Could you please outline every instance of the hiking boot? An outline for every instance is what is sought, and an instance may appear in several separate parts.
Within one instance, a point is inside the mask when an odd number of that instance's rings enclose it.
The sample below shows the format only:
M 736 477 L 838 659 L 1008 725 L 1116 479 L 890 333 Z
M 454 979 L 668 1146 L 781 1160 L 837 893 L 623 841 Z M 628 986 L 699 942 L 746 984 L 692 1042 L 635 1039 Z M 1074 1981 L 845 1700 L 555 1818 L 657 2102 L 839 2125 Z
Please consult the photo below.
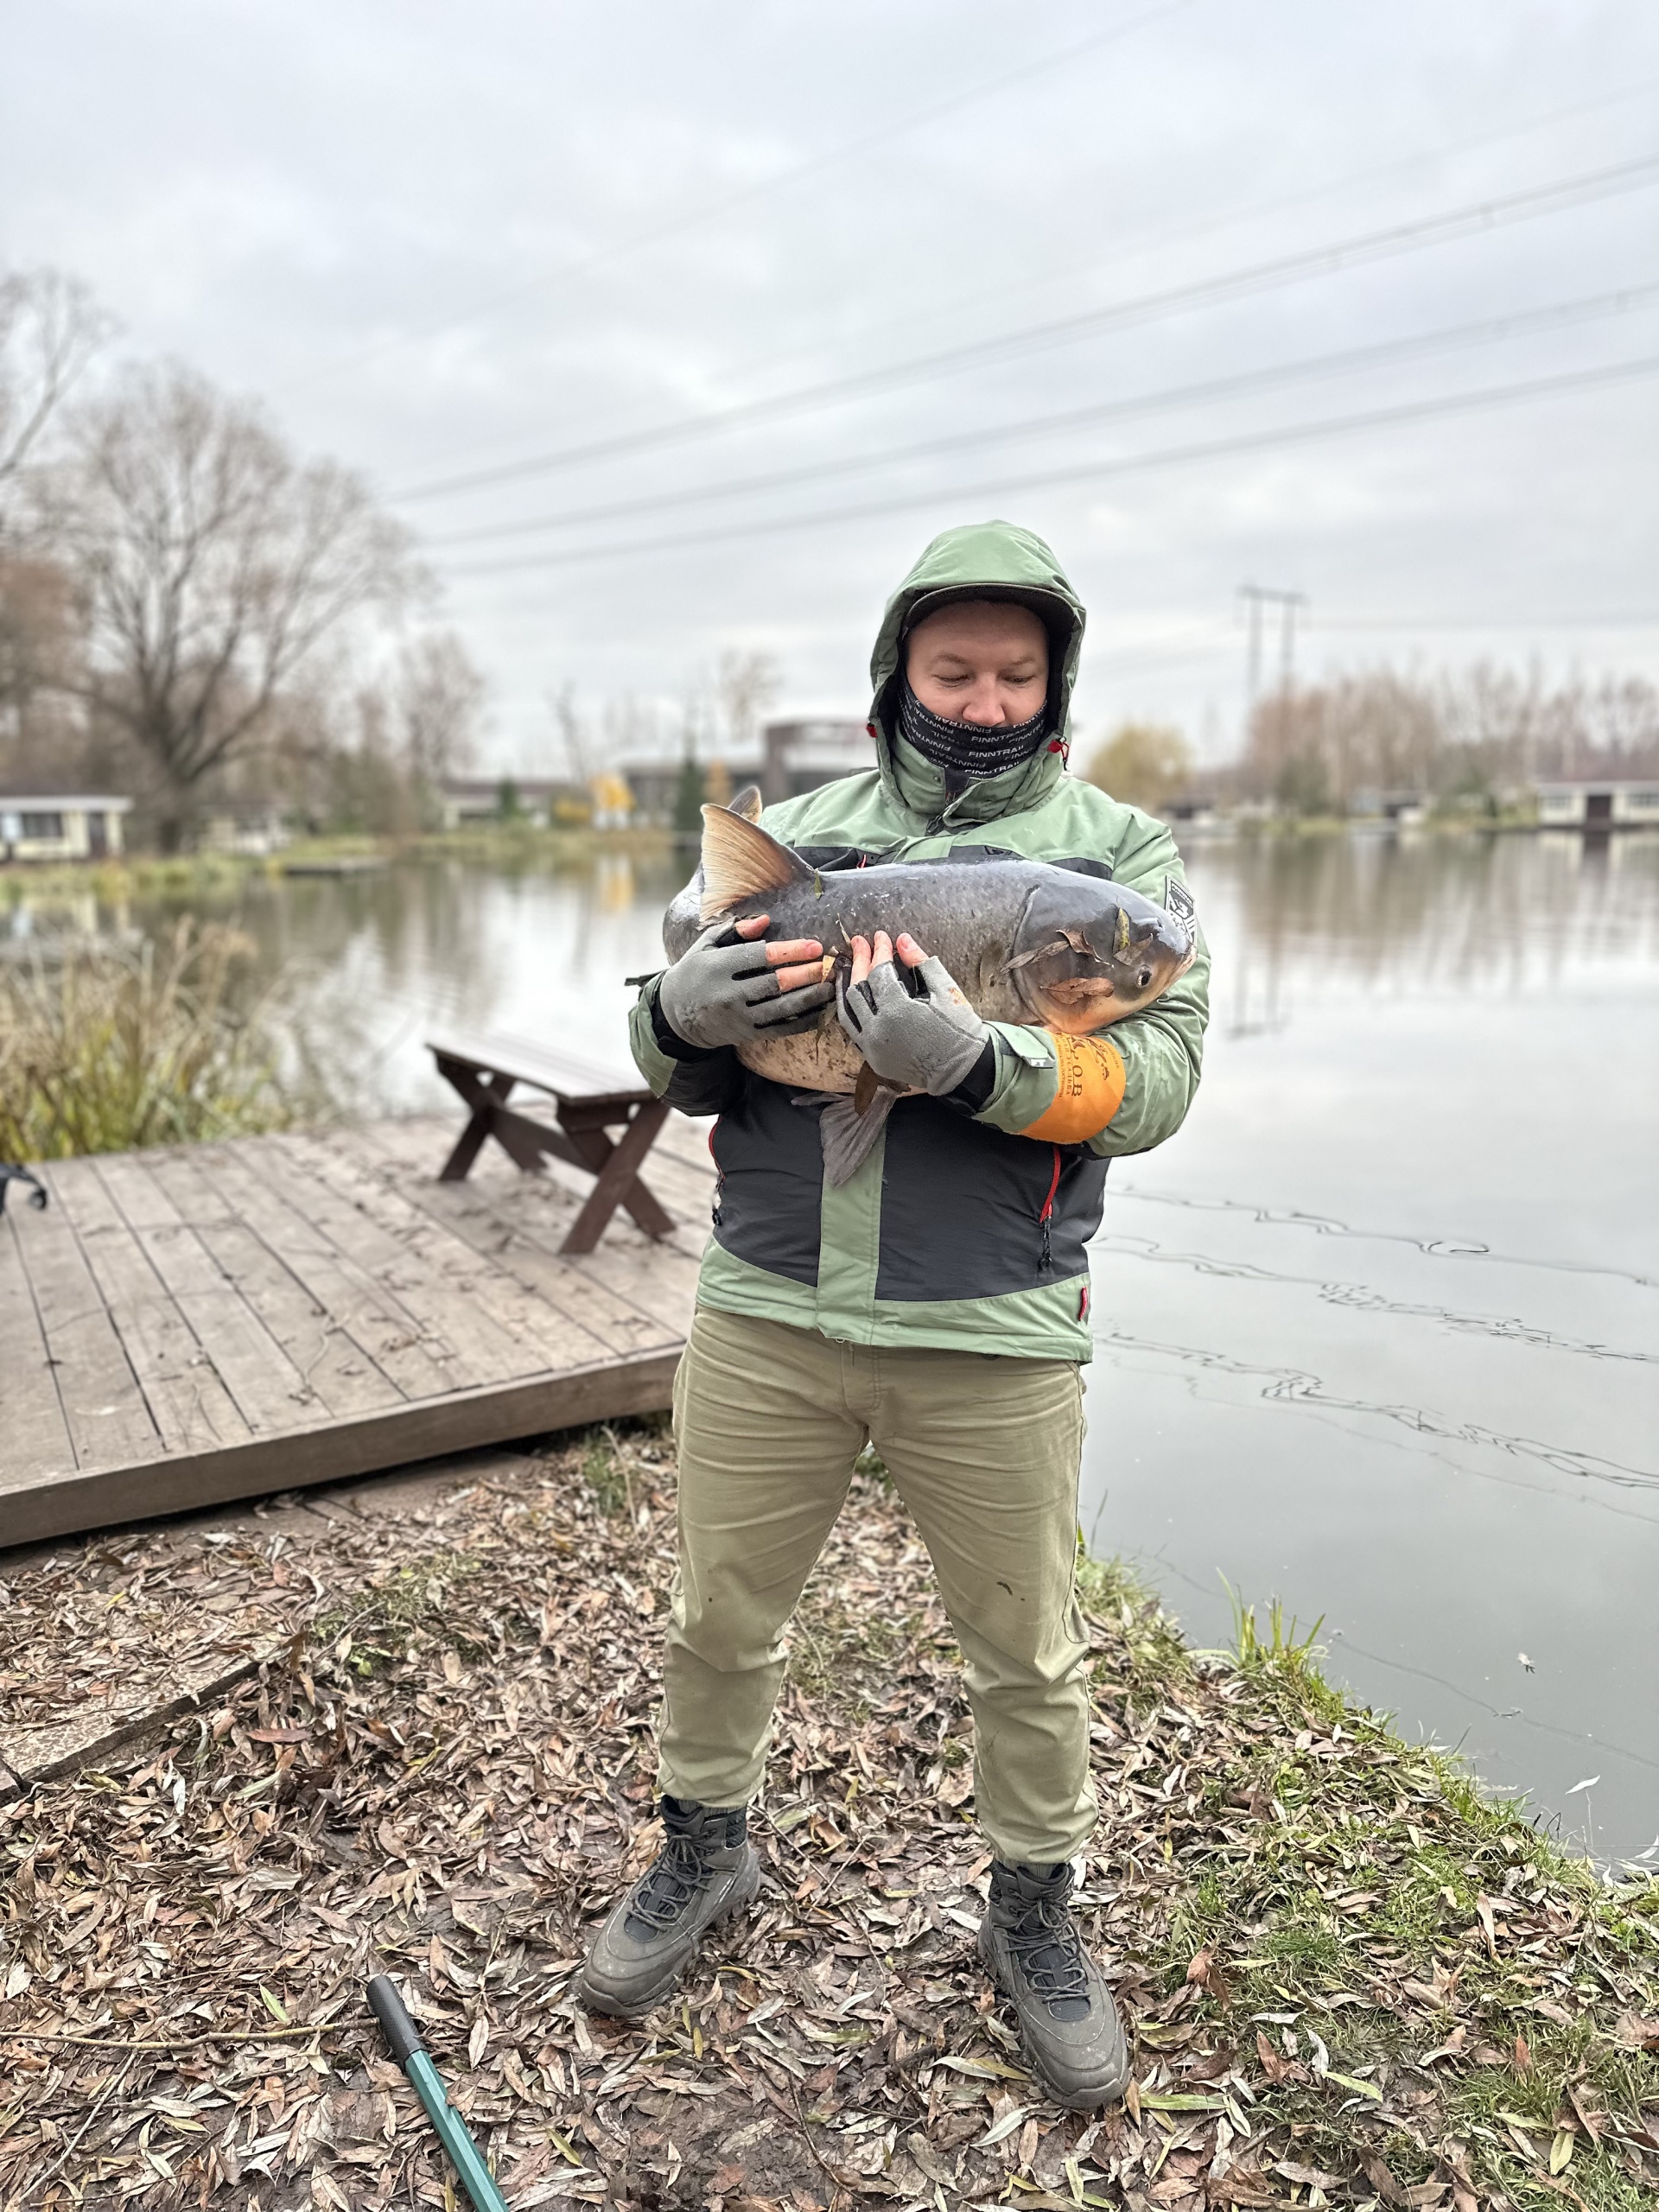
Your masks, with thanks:
M 580 1996 L 589 2009 L 628 2018 L 642 2017 L 670 1993 L 695 1960 L 703 1931 L 747 1908 L 760 1888 L 760 1860 L 747 1838 L 746 1809 L 716 1809 L 665 1796 L 660 1802 L 666 1838 L 658 1856 L 614 1909 L 594 1941 L 580 1982 Z
M 994 1982 L 1015 2006 L 1024 2049 L 1056 2101 L 1072 2109 L 1090 2109 L 1116 2101 L 1127 2088 L 1131 2071 L 1127 2041 L 1110 1992 L 1081 1939 L 1067 1905 L 1073 1877 L 1069 1861 L 1047 1870 L 999 1862 L 993 1862 L 988 1905 L 978 1933 L 978 1953 Z

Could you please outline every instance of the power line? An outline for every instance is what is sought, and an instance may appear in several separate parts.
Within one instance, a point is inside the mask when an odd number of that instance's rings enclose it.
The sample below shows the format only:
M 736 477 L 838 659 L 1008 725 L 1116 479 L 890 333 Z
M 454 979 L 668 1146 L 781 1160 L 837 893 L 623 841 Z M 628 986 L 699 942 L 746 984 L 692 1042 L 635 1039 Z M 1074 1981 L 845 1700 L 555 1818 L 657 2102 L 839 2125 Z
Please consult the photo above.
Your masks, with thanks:
M 1579 629 L 1609 632 L 1613 630 L 1659 631 L 1659 617 L 1647 612 L 1638 614 L 1590 617 L 1581 614 L 1483 618 L 1411 617 L 1319 617 L 1320 633 L 1376 631 L 1382 632 L 1439 632 L 1468 633 L 1536 633 Z M 1161 643 L 1115 646 L 1090 653 L 1090 670 L 1125 671 L 1233 653 L 1236 649 L 1236 625 L 1211 624 L 1166 637 Z
M 1194 0 L 1167 0 L 1057 54 L 1028 62 L 921 109 L 914 109 L 830 149 L 606 245 L 577 256 L 531 282 L 497 295 L 461 315 L 452 315 L 385 339 L 338 360 L 300 374 L 277 388 L 281 392 L 353 370 L 415 343 L 458 329 L 559 283 L 679 235 L 707 221 L 844 162 L 1033 77 L 1047 73 L 1194 4 Z
M 1134 236 L 1108 257 L 1091 257 L 1082 274 L 1090 275 L 1152 251 L 1160 252 L 1215 232 L 1314 201 L 1325 201 L 1357 186 L 1395 177 L 1434 162 L 1443 162 L 1479 149 L 1648 95 L 1659 87 L 1659 79 L 1655 79 L 1460 139 L 1421 153 L 1350 172 L 1336 179 L 1209 214 L 1199 220 Z M 1075 265 L 1068 262 L 1064 268 L 1051 266 L 1037 277 L 1000 283 L 992 288 L 906 309 L 906 322 L 974 309 L 1055 283 Z M 786 353 L 749 366 L 746 373 L 774 367 L 819 349 L 798 346 Z M 887 328 L 892 318 L 885 311 L 877 327 Z
M 739 424 L 776 419 L 859 394 L 931 379 L 975 361 L 998 359 L 1156 320 L 1168 315 L 1338 271 L 1649 186 L 1659 173 L 1659 155 L 1651 155 L 1494 199 L 1465 204 L 1430 217 L 1354 235 L 1334 243 L 1058 320 L 1052 321 L 644 431 L 631 433 L 411 487 L 394 496 L 408 504 L 719 434 Z
M 1161 252 L 1198 238 L 1315 201 L 1326 201 L 1360 185 L 1372 184 L 1465 156 L 1471 152 L 1647 97 L 1659 86 L 1659 78 L 1635 81 L 1613 92 L 1557 107 L 1389 162 L 1376 163 L 1266 199 L 1228 206 L 1198 220 L 1133 235 L 1108 257 L 1091 256 L 1082 274 L 1091 275 L 1154 251 Z M 1037 275 L 907 307 L 906 321 L 930 320 L 1007 300 L 1077 273 L 1074 261 L 1050 266 Z M 748 361 L 736 373 L 746 378 L 765 373 L 821 350 L 815 345 L 793 346 L 783 353 Z M 474 442 L 461 452 L 499 448 L 505 441 L 499 437 Z M 866 326 L 887 328 L 891 316 L 885 309 L 880 318 L 865 317 Z M 849 327 L 838 307 L 836 329 L 845 338 Z
M 448 569 L 451 577 L 486 576 L 556 568 L 615 556 L 632 556 L 880 518 L 950 499 L 959 502 L 998 497 L 1005 493 L 1089 481 L 1303 442 L 1357 430 L 1402 424 L 1645 377 L 1659 372 L 1659 354 L 1597 368 L 1305 423 L 1290 425 L 1097 463 L 1054 469 L 855 505 L 639 540 Z
M 1637 310 L 1659 300 L 1658 283 L 1445 328 L 1404 340 L 1385 341 L 1075 410 L 790 469 L 734 479 L 674 493 L 654 494 L 429 537 L 426 544 L 440 549 L 529 535 L 744 496 L 1032 437 L 1057 435 L 1113 420 L 1273 389 L 1292 381 L 1351 373 L 1468 345 L 1545 333 Z
M 1433 629 L 1468 632 L 1580 628 L 1592 630 L 1659 629 L 1659 617 L 1649 608 L 1642 612 L 1607 615 L 1577 613 L 1561 616 L 1529 616 L 1445 617 L 1438 615 L 1414 616 L 1347 616 L 1322 613 L 1316 626 L 1322 632 L 1372 630 L 1380 632 Z

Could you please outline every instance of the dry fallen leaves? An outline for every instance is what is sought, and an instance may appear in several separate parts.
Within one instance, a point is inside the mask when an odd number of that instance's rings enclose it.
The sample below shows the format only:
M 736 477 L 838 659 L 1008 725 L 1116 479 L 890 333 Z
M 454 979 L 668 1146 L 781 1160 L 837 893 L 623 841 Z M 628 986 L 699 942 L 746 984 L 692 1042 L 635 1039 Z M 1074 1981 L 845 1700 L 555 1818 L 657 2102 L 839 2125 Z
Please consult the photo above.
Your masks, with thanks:
M 613 1439 L 628 1479 L 594 1488 L 588 1442 L 243 1514 L 66 1543 L 6 1573 L 12 1744 L 96 1705 L 99 1681 L 162 1709 L 186 1664 L 200 1676 L 274 1650 L 218 1705 L 0 1807 L 0 1838 L 12 1869 L 0 1983 L 13 1993 L 0 2024 L 0 2207 L 28 2212 L 110 2206 L 372 2211 L 452 2202 L 440 2155 L 362 2003 L 370 1974 L 392 1971 L 516 2212 L 581 2203 L 798 2212 L 855 2204 L 1271 2205 L 1314 2189 L 1420 2206 L 1476 2201 L 1468 2148 L 1448 2131 L 1446 2080 L 1471 2078 L 1460 1979 L 1509 1945 L 1568 1960 L 1586 1923 L 1571 1898 L 1468 1885 L 1457 1923 L 1421 1957 L 1369 1935 L 1388 1872 L 1304 1861 L 1351 1960 L 1310 1999 L 1279 1938 L 1270 1860 L 1298 1773 L 1330 1794 L 1375 1753 L 1269 1683 L 1190 1659 L 1147 1605 L 1118 1588 L 1095 1590 L 1096 1764 L 1103 1811 L 1080 1909 L 1137 2032 L 1137 2085 L 1122 2113 L 1065 2115 L 1046 2101 L 972 1956 L 988 1857 L 971 1822 L 971 1738 L 950 1640 L 917 1535 L 880 1482 L 861 1478 L 807 1599 L 757 1834 L 767 1875 L 754 1920 L 710 1945 L 680 1998 L 637 2029 L 586 2017 L 571 1990 L 592 1923 L 656 1847 L 650 1726 L 671 1534 L 671 1452 L 647 1428 Z M 1643 2120 L 1581 2085 L 1527 2153 L 1501 2137 L 1513 2204 L 1557 2201 L 1603 2145 L 1659 2179 Z M 1349 2050 L 1342 2024 L 1377 2015 L 1430 2060 L 1374 2064 Z M 1253 1914 L 1196 1924 L 1192 1901 L 1224 1871 Z M 1630 1986 L 1619 2028 L 1632 2064 L 1646 2064 L 1652 1999 Z M 1410 1835 L 1451 1821 L 1426 1769 L 1409 1780 Z M 1295 1999 L 1262 2003 L 1264 1970 Z

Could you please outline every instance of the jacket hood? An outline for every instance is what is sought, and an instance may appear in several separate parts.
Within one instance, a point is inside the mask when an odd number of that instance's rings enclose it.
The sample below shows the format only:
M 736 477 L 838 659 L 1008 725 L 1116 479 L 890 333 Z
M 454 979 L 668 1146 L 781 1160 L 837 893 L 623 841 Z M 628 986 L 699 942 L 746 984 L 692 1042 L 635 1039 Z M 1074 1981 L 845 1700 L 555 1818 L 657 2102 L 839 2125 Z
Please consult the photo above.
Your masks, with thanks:
M 922 604 L 981 595 L 1016 600 L 1038 612 L 1051 636 L 1050 738 L 1069 742 L 1071 698 L 1079 660 L 1086 613 L 1050 548 L 1033 531 L 995 520 L 949 530 L 933 539 L 887 602 L 872 656 L 872 721 L 881 778 L 903 804 L 919 814 L 965 823 L 985 821 L 1039 804 L 1064 772 L 1064 755 L 1044 746 L 1033 757 L 1000 776 L 977 780 L 947 806 L 944 774 L 898 734 L 894 702 L 906 632 Z

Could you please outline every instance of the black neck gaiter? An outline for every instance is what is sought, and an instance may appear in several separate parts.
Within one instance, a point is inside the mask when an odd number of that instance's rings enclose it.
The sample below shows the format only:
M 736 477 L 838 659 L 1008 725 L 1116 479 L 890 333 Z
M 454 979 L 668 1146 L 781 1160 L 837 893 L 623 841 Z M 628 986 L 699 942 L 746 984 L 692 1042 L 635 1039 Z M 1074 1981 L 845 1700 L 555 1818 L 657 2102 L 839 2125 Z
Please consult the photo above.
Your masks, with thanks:
M 995 776 L 1029 759 L 1043 742 L 1047 721 L 1047 707 L 1023 724 L 988 727 L 973 725 L 938 715 L 917 697 L 906 677 L 901 677 L 898 719 L 902 734 L 928 760 L 944 771 L 953 786 Z

